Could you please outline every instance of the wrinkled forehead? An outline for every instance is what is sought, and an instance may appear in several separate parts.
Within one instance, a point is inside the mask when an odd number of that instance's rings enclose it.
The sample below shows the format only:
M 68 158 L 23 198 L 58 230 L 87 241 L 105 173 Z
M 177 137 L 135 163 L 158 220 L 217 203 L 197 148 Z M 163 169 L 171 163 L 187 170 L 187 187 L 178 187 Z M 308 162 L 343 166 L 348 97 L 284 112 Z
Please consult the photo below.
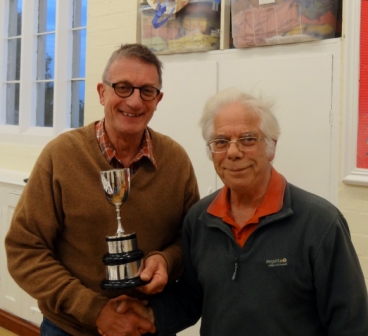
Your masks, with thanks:
M 154 64 L 143 61 L 136 57 L 125 57 L 125 56 L 116 59 L 112 62 L 107 72 L 107 78 L 113 82 L 125 80 L 129 80 L 129 77 L 136 76 L 140 78 L 140 79 L 145 78 L 150 84 L 154 84 L 159 83 L 159 75 L 156 67 Z
M 220 108 L 214 119 L 214 127 L 215 129 L 226 126 L 226 125 L 231 126 L 241 126 L 245 127 L 246 126 L 250 128 L 259 128 L 260 122 L 260 117 L 257 112 L 256 112 L 249 107 L 243 105 L 243 104 L 237 102 L 235 103 L 231 103 L 224 106 Z

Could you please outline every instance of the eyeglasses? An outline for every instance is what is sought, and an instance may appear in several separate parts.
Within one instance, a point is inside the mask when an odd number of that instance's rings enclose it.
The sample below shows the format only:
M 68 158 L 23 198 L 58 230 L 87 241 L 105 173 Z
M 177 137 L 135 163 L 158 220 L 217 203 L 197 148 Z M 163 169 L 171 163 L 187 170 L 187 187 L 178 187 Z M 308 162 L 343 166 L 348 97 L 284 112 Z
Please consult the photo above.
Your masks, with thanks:
M 254 149 L 258 142 L 259 142 L 265 139 L 263 138 L 259 139 L 255 137 L 242 137 L 238 139 L 233 141 L 230 141 L 226 139 L 217 139 L 211 140 L 207 142 L 207 145 L 212 153 L 222 153 L 226 152 L 229 148 L 231 143 L 236 143 L 237 147 L 240 151 L 249 151 Z
M 145 85 L 141 87 L 132 86 L 131 84 L 124 82 L 112 83 L 104 80 L 103 82 L 113 88 L 115 92 L 118 96 L 122 98 L 126 98 L 130 97 L 133 93 L 136 88 L 140 91 L 140 96 L 142 100 L 147 101 L 151 101 L 155 99 L 159 94 L 160 90 L 154 87 L 149 85 Z

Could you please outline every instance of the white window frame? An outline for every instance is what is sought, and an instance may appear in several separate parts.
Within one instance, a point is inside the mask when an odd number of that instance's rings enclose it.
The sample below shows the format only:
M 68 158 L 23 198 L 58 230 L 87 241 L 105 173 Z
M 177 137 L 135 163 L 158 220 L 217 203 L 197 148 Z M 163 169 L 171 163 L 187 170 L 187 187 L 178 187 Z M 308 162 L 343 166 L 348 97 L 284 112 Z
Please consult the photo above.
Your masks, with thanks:
M 343 160 L 342 164 L 343 172 L 343 182 L 347 184 L 360 185 L 368 186 L 368 169 L 357 168 L 357 142 L 358 130 L 359 108 L 359 90 L 360 68 L 360 34 L 361 12 L 361 0 L 348 0 L 344 2 L 344 11 L 346 20 L 345 27 L 344 60 L 344 114 L 343 121 L 344 125 L 343 134 Z
M 54 106 L 53 127 L 35 127 L 35 121 L 36 101 L 37 97 L 36 92 L 37 52 L 38 0 L 23 0 L 22 14 L 21 51 L 20 98 L 19 109 L 19 125 L 0 125 L 0 143 L 27 145 L 43 145 L 59 134 L 70 129 L 71 97 L 73 31 L 72 27 L 73 13 L 73 0 L 56 1 L 56 8 L 54 78 Z M 6 76 L 7 51 L 3 50 L 0 54 L 0 78 L 1 82 L 0 99 L 0 108 L 4 111 L 6 107 L 5 87 L 4 83 Z M 5 22 L 0 25 L 0 40 L 4 41 L 9 22 Z M 7 1 L 0 0 L 0 13 L 7 18 Z

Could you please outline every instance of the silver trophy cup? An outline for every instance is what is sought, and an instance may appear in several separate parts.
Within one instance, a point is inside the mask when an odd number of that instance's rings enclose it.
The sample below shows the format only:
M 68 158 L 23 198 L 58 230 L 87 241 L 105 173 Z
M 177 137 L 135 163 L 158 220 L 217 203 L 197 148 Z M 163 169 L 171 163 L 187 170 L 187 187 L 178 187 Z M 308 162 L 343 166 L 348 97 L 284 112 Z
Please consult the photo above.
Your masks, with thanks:
M 106 278 L 102 281 L 101 286 L 104 289 L 119 289 L 131 287 L 141 286 L 148 283 L 140 279 L 140 275 L 143 267 L 143 252 L 138 249 L 136 233 L 125 233 L 121 223 L 120 209 L 122 204 L 126 201 L 130 190 L 130 171 L 127 167 L 123 169 L 114 169 L 100 172 L 102 184 L 106 197 L 110 203 L 114 204 L 116 209 L 118 226 L 116 235 L 106 237 L 107 247 L 108 252 L 103 257 L 103 262 L 106 267 Z

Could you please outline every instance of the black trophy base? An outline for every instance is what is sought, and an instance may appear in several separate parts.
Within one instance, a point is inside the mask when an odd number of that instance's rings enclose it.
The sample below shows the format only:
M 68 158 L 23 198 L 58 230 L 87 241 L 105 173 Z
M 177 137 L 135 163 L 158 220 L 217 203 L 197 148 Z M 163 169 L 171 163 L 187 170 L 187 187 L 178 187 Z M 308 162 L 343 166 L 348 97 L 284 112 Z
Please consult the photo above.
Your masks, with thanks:
M 138 287 L 143 286 L 149 283 L 151 281 L 143 281 L 139 276 L 135 278 L 119 280 L 103 280 L 101 284 L 101 288 L 105 290 L 116 290 L 134 287 Z

